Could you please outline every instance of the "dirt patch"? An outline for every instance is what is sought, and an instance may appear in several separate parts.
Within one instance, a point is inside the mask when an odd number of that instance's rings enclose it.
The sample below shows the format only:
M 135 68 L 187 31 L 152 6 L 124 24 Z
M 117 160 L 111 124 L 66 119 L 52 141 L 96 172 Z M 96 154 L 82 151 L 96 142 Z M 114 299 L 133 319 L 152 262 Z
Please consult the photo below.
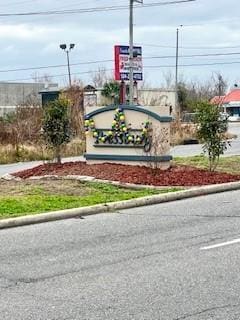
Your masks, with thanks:
M 89 165 L 84 162 L 69 162 L 62 164 L 46 164 L 38 166 L 32 169 L 22 171 L 15 174 L 16 177 L 27 178 L 33 176 L 39 176 L 52 174 L 61 176 L 70 175 L 80 175 L 93 176 L 100 179 L 105 179 L 130 183 L 150 185 L 161 186 L 196 186 L 238 181 L 240 180 L 240 175 L 234 175 L 225 173 L 215 172 L 212 173 L 206 170 L 199 169 L 188 166 L 172 166 L 168 171 L 154 170 L 146 167 L 115 164 L 109 164 L 111 163 Z
M 0 180 L 0 196 L 10 196 L 33 195 L 41 195 L 45 194 L 50 195 L 62 195 L 83 196 L 89 194 L 92 190 L 81 182 L 73 180 L 69 180 L 45 179 L 43 180 L 38 180 L 8 181 Z

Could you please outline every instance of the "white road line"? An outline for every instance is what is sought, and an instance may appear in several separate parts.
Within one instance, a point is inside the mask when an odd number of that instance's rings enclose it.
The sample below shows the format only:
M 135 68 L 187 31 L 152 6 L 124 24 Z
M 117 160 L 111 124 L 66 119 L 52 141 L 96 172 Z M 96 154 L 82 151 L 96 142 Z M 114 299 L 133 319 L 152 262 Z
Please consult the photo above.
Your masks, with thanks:
M 225 242 L 209 246 L 206 246 L 199 249 L 201 250 L 207 250 L 221 247 L 234 244 L 239 243 L 240 243 L 240 239 L 236 239 L 234 240 Z

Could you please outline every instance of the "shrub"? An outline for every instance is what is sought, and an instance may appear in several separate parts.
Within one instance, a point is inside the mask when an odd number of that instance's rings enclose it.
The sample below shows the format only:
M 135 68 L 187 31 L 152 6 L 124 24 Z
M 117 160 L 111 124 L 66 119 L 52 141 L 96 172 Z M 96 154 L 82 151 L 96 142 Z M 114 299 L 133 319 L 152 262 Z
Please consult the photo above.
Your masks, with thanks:
M 43 136 L 47 144 L 47 146 L 53 149 L 58 163 L 61 163 L 61 156 L 62 148 L 66 143 L 70 142 L 70 136 L 71 132 L 70 128 L 69 105 L 69 100 L 60 98 L 53 101 L 49 102 L 47 106 L 43 110 L 44 113 L 43 118 Z
M 197 111 L 196 120 L 198 125 L 197 128 L 197 134 L 199 138 L 203 144 L 203 149 L 204 153 L 207 153 L 209 162 L 209 171 L 215 171 L 218 164 L 220 155 L 224 154 L 224 152 L 229 144 L 226 138 L 225 133 L 227 130 L 228 125 L 227 118 L 222 117 L 218 106 L 212 105 L 207 102 L 202 102 L 198 103 L 196 111 Z

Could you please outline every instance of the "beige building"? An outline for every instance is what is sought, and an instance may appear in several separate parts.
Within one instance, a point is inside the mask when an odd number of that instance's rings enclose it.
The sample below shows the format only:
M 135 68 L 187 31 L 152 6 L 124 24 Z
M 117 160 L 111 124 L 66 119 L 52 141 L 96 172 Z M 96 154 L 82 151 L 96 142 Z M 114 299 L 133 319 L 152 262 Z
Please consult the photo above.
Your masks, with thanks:
M 175 112 L 176 100 L 176 95 L 174 90 L 170 90 L 155 88 L 151 88 L 153 89 L 142 89 L 138 90 L 138 102 L 140 105 L 147 106 L 159 106 L 164 107 L 167 109 L 169 109 L 169 113 L 173 113 Z
M 137 105 L 146 106 L 160 106 L 166 108 L 167 112 L 171 114 L 175 112 L 176 102 L 176 96 L 174 90 L 169 90 L 157 88 L 153 88 L 149 89 L 138 89 Z M 108 105 L 113 103 L 113 100 L 106 98 L 101 95 L 101 89 L 96 89 L 92 87 L 88 86 L 89 90 L 85 92 L 84 97 L 84 101 L 85 107 Z

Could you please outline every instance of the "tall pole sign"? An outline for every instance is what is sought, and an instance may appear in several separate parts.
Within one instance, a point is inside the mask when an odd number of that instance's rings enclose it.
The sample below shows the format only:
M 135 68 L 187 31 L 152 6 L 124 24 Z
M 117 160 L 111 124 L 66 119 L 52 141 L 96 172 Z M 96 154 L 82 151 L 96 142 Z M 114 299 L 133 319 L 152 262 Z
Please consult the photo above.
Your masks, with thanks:
M 114 48 L 115 71 L 115 80 L 120 81 L 129 81 L 130 79 L 130 67 L 129 50 L 129 46 L 123 45 L 115 45 Z M 142 67 L 142 48 L 139 46 L 134 46 L 133 49 L 134 54 L 133 55 L 133 80 L 136 81 L 141 81 L 143 80 Z

